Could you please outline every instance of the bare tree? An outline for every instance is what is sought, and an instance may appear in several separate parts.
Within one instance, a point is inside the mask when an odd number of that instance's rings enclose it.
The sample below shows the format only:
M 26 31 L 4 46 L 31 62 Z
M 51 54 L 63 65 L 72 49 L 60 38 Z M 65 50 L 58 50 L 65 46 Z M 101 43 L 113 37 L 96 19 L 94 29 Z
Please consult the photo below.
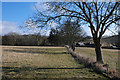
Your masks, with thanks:
M 61 22 L 67 17 L 73 17 L 71 18 L 75 21 L 78 20 L 80 21 L 79 24 L 82 23 L 87 24 L 87 25 L 90 29 L 91 30 L 91 34 L 92 34 L 95 47 L 96 55 L 96 61 L 99 63 L 103 63 L 103 59 L 101 49 L 101 43 L 100 43 L 102 36 L 105 32 L 111 25 L 112 24 L 116 24 L 117 21 L 120 20 L 120 16 L 118 14 L 119 2 L 49 2 L 45 3 L 47 7 L 46 10 L 47 11 L 40 11 L 39 8 L 36 7 L 36 9 L 38 13 L 36 14 L 32 20 L 33 20 L 33 22 L 40 26 L 41 26 L 45 25 L 44 26 L 53 21 L 57 22 L 55 23 L 59 23 Z

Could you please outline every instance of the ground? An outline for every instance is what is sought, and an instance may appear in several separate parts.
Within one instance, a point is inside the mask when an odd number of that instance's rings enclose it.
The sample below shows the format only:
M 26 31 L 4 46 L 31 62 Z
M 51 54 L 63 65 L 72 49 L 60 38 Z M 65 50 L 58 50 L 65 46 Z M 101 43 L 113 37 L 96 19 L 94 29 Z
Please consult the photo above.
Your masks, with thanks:
M 85 66 L 81 64 L 80 64 L 76 61 L 74 59 L 67 51 L 66 48 L 62 47 L 38 47 L 32 46 L 34 47 L 24 46 L 3 46 L 2 49 L 3 50 L 2 55 L 2 66 L 3 72 L 2 70 L 3 77 L 12 78 L 32 78 L 36 79 L 43 78 L 77 78 L 97 78 L 95 79 L 102 78 L 107 79 L 107 78 L 100 74 L 98 74 L 91 69 L 83 67 Z
M 118 51 L 120 50 L 114 49 L 102 49 L 102 52 L 104 63 L 107 64 L 105 63 L 109 64 L 109 68 L 112 69 L 116 70 L 118 62 Z M 94 60 L 95 61 L 96 61 L 96 57 L 95 50 L 94 48 L 82 47 L 77 47 L 76 50 L 77 53 L 81 54 L 90 58 Z

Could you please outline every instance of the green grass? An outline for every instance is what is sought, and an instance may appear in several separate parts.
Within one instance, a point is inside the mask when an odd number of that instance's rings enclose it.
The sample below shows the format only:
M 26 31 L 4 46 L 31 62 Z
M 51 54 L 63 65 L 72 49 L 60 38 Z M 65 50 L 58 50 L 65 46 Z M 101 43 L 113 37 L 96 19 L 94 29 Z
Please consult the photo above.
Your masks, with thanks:
M 13 78 L 36 78 L 34 79 L 41 78 L 106 78 L 100 74 L 95 73 L 92 69 L 86 68 L 82 64 L 78 64 L 71 55 L 67 52 L 66 48 L 62 47 L 27 47 L 19 46 L 21 47 L 7 46 L 3 46 L 2 61 L 3 65 L 2 63 L 3 70 L 2 72 L 4 77 Z
M 116 69 L 116 65 L 118 62 L 118 50 L 108 49 L 102 49 L 103 56 L 104 62 L 104 63 L 108 63 L 110 68 L 110 69 L 114 69 L 115 70 Z M 81 47 L 77 47 L 76 50 L 77 53 L 84 55 L 88 57 L 89 57 L 95 61 L 96 61 L 96 56 L 94 48 Z

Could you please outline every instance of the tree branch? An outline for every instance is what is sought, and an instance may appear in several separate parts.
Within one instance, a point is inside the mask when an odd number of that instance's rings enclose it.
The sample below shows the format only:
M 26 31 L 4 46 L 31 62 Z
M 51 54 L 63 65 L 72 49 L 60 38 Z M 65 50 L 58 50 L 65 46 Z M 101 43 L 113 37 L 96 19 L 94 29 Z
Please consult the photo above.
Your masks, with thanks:
M 114 20 L 111 20 L 110 24 L 109 22 L 108 25 L 106 25 L 104 30 L 101 31 L 100 37 L 102 37 L 102 36 L 110 25 L 113 23 L 114 23 L 118 20 L 120 20 L 120 18 L 118 18 Z
M 98 2 L 94 3 L 96 11 L 96 16 L 95 16 L 97 21 L 97 25 L 96 32 L 98 33 L 100 26 L 99 25 L 98 14 L 97 3 Z
M 113 13 L 114 9 L 118 6 L 118 2 L 116 2 L 113 8 L 110 13 L 106 16 L 104 18 L 100 23 L 100 24 L 103 23 L 105 23 Z M 105 22 L 103 22 L 103 21 L 104 21 Z
M 79 16 L 71 15 L 61 15 L 57 16 L 48 18 L 48 20 L 44 22 L 48 22 L 48 21 L 62 16 L 75 17 L 81 19 L 83 19 L 85 21 L 87 20 Z
M 80 13 L 76 11 L 70 10 L 63 7 L 62 6 L 63 9 L 73 13 L 76 13 L 80 15 L 85 19 L 84 17 L 86 17 Z M 86 19 L 86 21 L 87 21 L 87 20 Z

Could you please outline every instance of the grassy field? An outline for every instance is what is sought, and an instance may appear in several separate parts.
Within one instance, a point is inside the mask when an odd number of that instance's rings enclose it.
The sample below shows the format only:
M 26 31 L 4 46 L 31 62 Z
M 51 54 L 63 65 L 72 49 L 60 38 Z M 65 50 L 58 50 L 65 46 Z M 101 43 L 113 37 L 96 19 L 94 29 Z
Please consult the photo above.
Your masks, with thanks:
M 116 66 L 118 62 L 118 50 L 110 49 L 102 49 L 103 56 L 104 62 L 104 63 L 108 63 L 110 68 L 110 69 L 114 69 L 115 71 L 116 67 Z M 94 48 L 81 47 L 77 47 L 76 50 L 76 52 L 81 54 L 85 56 L 87 56 L 94 60 L 95 62 L 96 60 L 96 56 Z
M 14 78 L 32 78 L 36 79 L 41 78 L 104 78 L 106 79 L 103 75 L 95 73 L 92 69 L 86 68 L 82 64 L 78 64 L 73 58 L 67 51 L 66 48 L 62 47 L 32 47 L 18 46 L 20 47 L 12 46 L 3 46 L 2 49 L 3 50 L 2 55 L 2 66 L 3 72 L 2 70 L 3 77 Z

